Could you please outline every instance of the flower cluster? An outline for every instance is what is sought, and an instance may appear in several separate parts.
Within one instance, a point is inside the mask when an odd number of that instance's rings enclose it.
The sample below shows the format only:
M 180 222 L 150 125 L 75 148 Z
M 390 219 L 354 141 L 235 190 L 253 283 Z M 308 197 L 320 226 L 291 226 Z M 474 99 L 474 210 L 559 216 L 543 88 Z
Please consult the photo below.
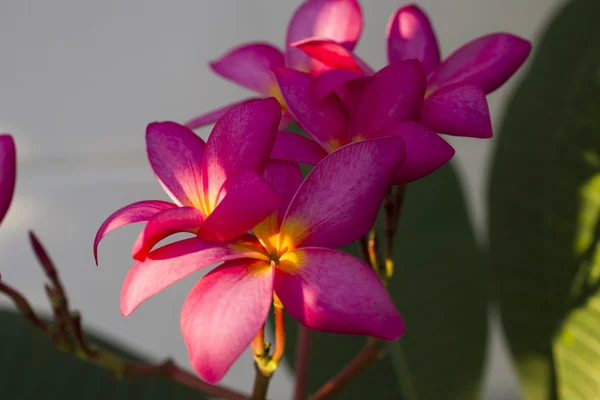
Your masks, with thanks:
M 376 72 L 353 52 L 363 27 L 360 5 L 354 0 L 306 0 L 298 9 L 289 23 L 285 53 L 266 43 L 252 43 L 237 47 L 210 65 L 215 72 L 267 97 L 262 99 L 248 99 L 201 116 L 183 126 L 173 122 L 150 123 L 146 132 L 147 155 L 153 171 L 172 202 L 149 200 L 133 203 L 113 213 L 98 230 L 94 245 L 96 260 L 98 243 L 107 233 L 126 224 L 146 222 L 131 251 L 136 262 L 127 275 L 121 294 L 121 312 L 129 316 L 142 302 L 177 281 L 202 269 L 221 263 L 198 282 L 182 306 L 181 328 L 193 367 L 203 380 L 218 382 L 263 328 L 271 305 L 282 307 L 305 327 L 332 333 L 366 335 L 393 341 L 405 332 L 403 321 L 375 271 L 360 260 L 336 249 L 365 236 L 374 224 L 381 205 L 390 185 L 403 185 L 426 176 L 442 166 L 453 156 L 454 150 L 438 133 L 483 138 L 493 135 L 485 95 L 503 84 L 524 62 L 530 50 L 529 42 L 509 34 L 492 34 L 470 42 L 441 62 L 435 35 L 426 14 L 414 5 L 403 7 L 392 16 L 387 32 L 389 64 Z M 156 248 L 159 241 L 182 231 L 192 237 Z M 190 129 L 215 123 L 206 143 Z M 292 120 L 305 130 L 309 137 L 283 130 Z M 315 166 L 303 180 L 299 163 Z

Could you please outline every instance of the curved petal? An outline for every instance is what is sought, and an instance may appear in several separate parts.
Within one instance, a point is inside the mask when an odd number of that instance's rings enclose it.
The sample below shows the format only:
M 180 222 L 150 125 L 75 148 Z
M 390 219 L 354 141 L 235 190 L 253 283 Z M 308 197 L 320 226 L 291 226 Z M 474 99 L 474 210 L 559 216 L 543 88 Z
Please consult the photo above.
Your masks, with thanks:
M 364 74 L 345 70 L 334 69 L 325 72 L 319 75 L 314 78 L 310 88 L 310 93 L 314 100 L 320 101 L 324 99 L 339 87 L 347 83 L 364 77 Z
M 205 218 L 204 214 L 196 208 L 190 207 L 178 207 L 163 211 L 153 216 L 139 234 L 132 248 L 132 256 L 135 260 L 144 261 L 146 257 L 153 247 L 162 240 L 171 235 L 182 232 L 196 233 Z
M 454 150 L 447 142 L 434 132 L 415 122 L 405 121 L 391 126 L 377 133 L 382 137 L 401 137 L 404 141 L 406 152 L 406 158 L 404 163 L 395 174 L 394 179 L 394 184 L 406 183 L 411 182 L 426 176 L 438 169 L 451 159 L 455 152 Z
M 298 249 L 282 256 L 276 272 L 274 287 L 279 298 L 286 309 L 294 318 L 304 325 L 312 329 L 339 334 L 364 335 L 391 341 L 403 335 L 405 331 L 405 325 L 393 302 L 377 275 L 371 268 L 355 257 L 337 250 L 313 247 Z
M 14 192 L 16 181 L 16 149 L 14 141 L 11 135 L 7 134 L 2 134 L 0 137 L 0 222 L 3 220 L 11 204 Z
M 216 241 L 229 240 L 247 232 L 264 219 L 276 209 L 281 198 L 268 183 L 259 175 L 252 171 L 242 171 L 228 179 L 222 187 L 217 199 L 218 204 L 214 210 L 205 220 L 197 234 L 202 239 Z
M 292 43 L 311 37 L 318 36 L 341 43 L 347 50 L 353 50 L 360 36 L 362 29 L 362 13 L 357 0 L 308 0 L 296 10 L 289 23 L 286 38 L 287 47 L 286 56 L 287 66 L 306 72 L 319 72 L 323 70 L 323 66 L 308 57 L 297 49 L 290 47 Z
M 249 98 L 251 99 L 246 99 L 239 102 L 233 103 L 219 108 L 208 112 L 196 117 L 189 121 L 184 124 L 187 128 L 192 129 L 196 129 L 204 126 L 209 125 L 214 123 L 233 107 L 253 100 L 257 100 L 259 98 Z
M 276 85 L 270 69 L 286 66 L 283 53 L 275 47 L 266 43 L 250 43 L 239 46 L 233 49 L 218 59 L 210 63 L 212 70 L 223 77 L 247 88 L 266 95 L 272 95 L 273 89 Z
M 203 156 L 205 145 L 204 141 L 188 128 L 173 122 L 156 122 L 148 125 L 146 132 L 147 155 L 152 168 L 160 184 L 175 203 L 179 205 L 190 206 L 198 206 L 202 203 L 198 184 L 201 180 L 200 164 Z
M 212 384 L 219 382 L 234 362 L 250 344 L 252 340 L 264 326 L 272 301 L 274 271 L 267 263 L 259 261 L 239 260 L 228 262 L 214 270 L 200 280 L 190 293 L 184 303 L 181 315 L 181 330 L 187 347 L 191 365 L 202 379 Z
M 426 99 L 423 105 L 420 122 L 436 132 L 459 136 L 482 138 L 492 138 L 492 125 L 486 96 L 482 89 L 476 86 L 459 84 L 446 86 L 436 91 Z
M 281 117 L 281 106 L 275 98 L 271 97 L 266 99 L 248 101 L 232 108 L 216 123 L 208 139 L 202 163 L 202 180 L 200 186 L 204 192 L 204 210 L 207 215 L 213 210 L 217 203 L 217 195 L 226 180 L 241 171 L 248 170 L 261 174 L 270 156 L 278 129 Z
M 361 141 L 347 145 L 332 153 L 317 165 L 308 175 L 296 193 L 285 215 L 280 232 L 281 240 L 280 249 L 289 249 L 307 246 L 317 246 L 335 248 L 351 243 L 367 233 L 374 223 L 381 204 L 393 177 L 405 158 L 403 140 L 395 137 Z
M 302 135 L 285 131 L 279 131 L 277 135 L 271 156 L 272 159 L 295 162 L 310 165 L 315 165 L 324 158 L 327 154 L 316 142 Z
M 290 44 L 292 50 L 303 51 L 306 55 L 323 64 L 330 69 L 341 69 L 361 74 L 366 73 L 361 67 L 361 63 L 357 60 L 355 55 L 349 50 L 335 41 L 321 38 L 312 37 Z
M 436 36 L 426 13 L 416 5 L 412 4 L 400 8 L 391 17 L 388 23 L 387 30 L 388 62 L 392 63 L 405 60 L 415 59 L 421 62 L 427 75 L 428 75 L 440 64 L 440 53 Z
M 353 115 L 363 94 L 367 87 L 374 78 L 371 76 L 363 76 L 362 78 L 356 79 L 348 82 L 336 88 L 335 92 L 351 115 Z
M 388 65 L 375 74 L 372 80 L 365 89 L 352 116 L 350 128 L 351 138 L 371 138 L 376 136 L 377 131 L 402 120 L 412 120 L 418 118 L 421 109 L 426 87 L 426 77 L 421 63 L 415 60 L 409 60 Z
M 511 34 L 497 33 L 484 36 L 468 43 L 451 54 L 432 74 L 429 79 L 428 93 L 432 93 L 440 87 L 454 83 L 461 83 L 465 85 L 473 85 L 481 87 L 487 95 L 499 87 L 514 74 L 527 58 L 531 50 L 531 42 Z
M 288 109 L 298 124 L 324 149 L 328 151 L 334 150 L 347 142 L 348 114 L 344 106 L 337 97 L 331 96 L 321 101 L 314 101 L 310 95 L 310 89 L 313 77 L 305 73 L 286 68 L 274 70 L 275 76 Z
M 120 301 L 121 313 L 125 316 L 131 315 L 141 303 L 174 283 L 201 269 L 229 260 L 240 258 L 260 258 L 260 245 L 249 234 L 234 241 L 216 243 L 204 242 L 196 238 L 192 238 L 172 243 L 151 252 L 144 262 L 138 262 L 131 268 L 126 277 L 122 288 Z
M 135 223 L 147 221 L 160 212 L 177 207 L 177 205 L 167 202 L 155 200 L 148 200 L 130 204 L 116 211 L 108 217 L 100 227 L 96 234 L 94 241 L 93 251 L 96 264 L 98 264 L 98 246 L 102 238 L 112 231 L 125 225 Z

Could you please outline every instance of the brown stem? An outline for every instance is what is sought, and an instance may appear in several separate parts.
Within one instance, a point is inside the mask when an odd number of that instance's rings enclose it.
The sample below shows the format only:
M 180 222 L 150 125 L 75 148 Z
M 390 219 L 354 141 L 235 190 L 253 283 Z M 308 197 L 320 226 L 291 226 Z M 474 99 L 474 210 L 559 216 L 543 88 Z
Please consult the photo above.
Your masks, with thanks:
M 0 280 L 0 292 L 6 294 L 13 302 L 21 314 L 37 328 L 46 333 L 48 332 L 48 327 L 46 323 L 41 320 L 33 310 L 29 303 L 24 296 L 20 294 L 17 290 L 6 284 Z
M 271 375 L 267 375 L 259 366 L 258 363 L 255 363 L 256 372 L 252 396 L 251 397 L 252 400 L 265 400 L 267 393 Z
M 370 337 L 366 345 L 356 357 L 337 375 L 319 389 L 314 395 L 310 397 L 310 400 L 322 400 L 331 398 L 342 391 L 354 378 L 365 370 L 381 355 L 382 349 L 381 341 Z
M 303 325 L 300 325 L 298 342 L 296 352 L 297 356 L 296 363 L 296 382 L 294 400 L 303 400 L 306 396 L 306 384 L 308 376 L 308 371 L 310 355 L 311 339 L 311 330 Z

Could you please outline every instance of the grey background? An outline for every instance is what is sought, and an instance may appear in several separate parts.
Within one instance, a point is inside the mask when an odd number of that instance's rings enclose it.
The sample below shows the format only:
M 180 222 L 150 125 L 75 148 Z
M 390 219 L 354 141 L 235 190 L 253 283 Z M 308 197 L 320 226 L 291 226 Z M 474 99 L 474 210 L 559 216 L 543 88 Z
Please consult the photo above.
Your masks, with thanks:
M 131 263 L 130 250 L 138 228 L 126 227 L 106 237 L 100 248 L 100 268 L 95 268 L 91 251 L 93 237 L 102 220 L 118 207 L 140 199 L 166 199 L 145 160 L 143 137 L 146 123 L 156 120 L 184 121 L 202 112 L 244 97 L 248 92 L 211 74 L 206 63 L 233 46 L 249 40 L 267 40 L 283 46 L 287 22 L 299 0 L 179 0 L 173 1 L 143 0 L 1 0 L 0 11 L 0 131 L 12 132 L 18 144 L 19 169 L 16 199 L 0 231 L 1 272 L 4 279 L 22 289 L 39 309 L 49 309 L 42 288 L 43 278 L 28 247 L 26 233 L 31 227 L 38 233 L 60 267 L 73 305 L 82 311 L 87 326 L 158 359 L 169 354 L 187 365 L 186 352 L 179 331 L 179 309 L 188 291 L 200 275 L 184 280 L 145 303 L 132 317 L 122 318 L 118 306 L 121 283 Z M 562 0 L 425 0 L 416 2 L 425 8 L 434 22 L 444 56 L 470 39 L 494 31 L 508 31 L 533 40 Z M 481 239 L 485 240 L 485 182 L 493 140 L 455 139 L 456 159 Z M 385 28 L 390 14 L 406 2 L 389 0 L 366 0 L 362 1 L 366 24 L 357 52 L 376 68 L 385 65 Z M 510 368 L 501 336 L 495 332 L 490 341 L 491 350 L 487 370 L 486 399 L 518 399 L 514 375 Z M 248 351 L 233 367 L 223 383 L 247 391 L 252 381 L 251 356 Z M 496 127 L 504 105 L 520 75 L 488 98 Z M 271 386 L 272 398 L 288 398 L 292 381 L 288 370 L 279 370 Z M 0 297 L 0 307 L 9 304 Z

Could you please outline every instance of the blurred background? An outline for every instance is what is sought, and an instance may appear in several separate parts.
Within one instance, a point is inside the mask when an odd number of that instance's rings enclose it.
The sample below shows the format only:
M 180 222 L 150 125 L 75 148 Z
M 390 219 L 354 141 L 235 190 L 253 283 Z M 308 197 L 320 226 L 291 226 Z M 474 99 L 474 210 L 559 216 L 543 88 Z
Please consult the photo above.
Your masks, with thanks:
M 130 247 L 137 233 L 137 227 L 122 228 L 108 236 L 100 247 L 100 268 L 95 268 L 91 245 L 97 228 L 113 210 L 140 199 L 166 199 L 145 159 L 144 132 L 147 123 L 157 120 L 185 121 L 201 113 L 247 96 L 246 91 L 213 75 L 206 64 L 233 46 L 251 40 L 269 41 L 283 47 L 287 22 L 300 0 L 231 0 L 209 1 L 187 0 L 159 1 L 3 0 L 0 4 L 0 131 L 13 133 L 18 147 L 18 181 L 14 203 L 0 230 L 1 271 L 3 279 L 22 290 L 37 308 L 49 309 L 42 287 L 43 278 L 27 244 L 27 229 L 34 229 L 59 265 L 73 307 L 82 311 L 87 327 L 158 360 L 169 354 L 186 366 L 187 356 L 179 330 L 179 311 L 186 294 L 200 275 L 187 279 L 146 302 L 132 317 L 122 318 L 119 311 L 119 294 L 124 277 L 131 264 Z M 431 15 L 444 56 L 471 39 L 495 31 L 510 32 L 532 40 L 535 46 L 538 33 L 563 0 L 425 0 L 416 2 Z M 470 212 L 481 241 L 485 241 L 485 190 L 489 156 L 495 140 L 452 139 L 458 153 L 455 158 L 470 206 Z M 389 15 L 406 2 L 395 0 L 362 1 L 366 25 L 356 52 L 377 69 L 385 64 L 385 29 Z M 494 329 L 489 342 L 490 350 L 486 373 L 486 399 L 520 399 L 501 335 Z M 223 383 L 245 391 L 254 379 L 249 351 L 230 371 Z M 501 120 L 504 106 L 524 70 L 488 98 L 495 125 Z M 281 369 L 271 384 L 271 398 L 287 398 L 292 383 L 289 371 Z M 9 307 L 8 302 L 0 296 L 0 307 Z M 199 132 L 206 138 L 210 129 Z

